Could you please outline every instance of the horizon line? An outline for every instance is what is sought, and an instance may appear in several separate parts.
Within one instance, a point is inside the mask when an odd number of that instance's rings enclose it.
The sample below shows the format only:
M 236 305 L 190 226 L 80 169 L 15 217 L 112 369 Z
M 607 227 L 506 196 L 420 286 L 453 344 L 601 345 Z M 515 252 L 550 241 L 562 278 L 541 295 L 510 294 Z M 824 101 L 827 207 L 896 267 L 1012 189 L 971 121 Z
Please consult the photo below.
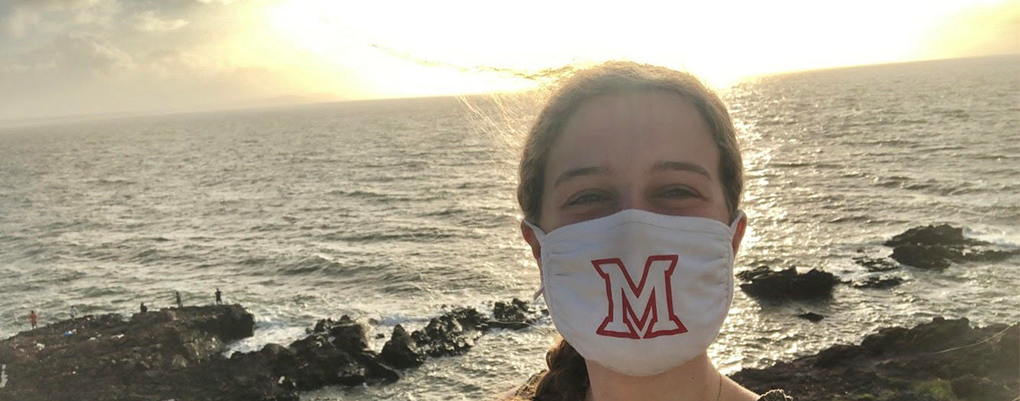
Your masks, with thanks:
M 54 115 L 0 119 L 0 129 L 5 129 L 89 121 L 90 122 L 135 118 L 177 115 L 192 115 L 221 112 L 262 110 L 279 108 L 324 105 L 338 103 L 352 103 L 378 101 L 440 98 L 466 96 L 479 96 L 506 93 L 517 93 L 518 91 L 490 91 L 486 92 L 456 93 L 437 95 L 354 98 L 345 99 L 339 96 L 330 100 L 312 100 L 317 97 L 325 97 L 324 94 L 286 95 L 249 99 L 230 105 L 200 109 L 131 110 L 111 111 L 107 112 Z M 748 81 L 783 75 L 871 67 L 910 64 L 943 61 L 1020 56 L 1020 52 L 1012 53 L 957 57 L 950 57 L 915 60 L 846 65 L 816 68 L 778 71 L 747 75 L 739 78 L 726 87 L 731 87 Z M 294 98 L 307 100 L 263 105 L 244 105 L 244 103 L 259 103 L 282 98 Z M 718 90 L 725 88 L 714 88 Z

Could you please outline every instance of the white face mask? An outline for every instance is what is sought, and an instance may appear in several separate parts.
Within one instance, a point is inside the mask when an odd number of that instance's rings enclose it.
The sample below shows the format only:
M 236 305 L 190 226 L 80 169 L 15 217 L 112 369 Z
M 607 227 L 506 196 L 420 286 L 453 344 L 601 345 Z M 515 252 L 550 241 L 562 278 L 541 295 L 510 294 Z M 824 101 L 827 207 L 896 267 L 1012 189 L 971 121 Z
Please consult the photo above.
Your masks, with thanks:
M 732 241 L 738 222 L 744 217 L 741 212 L 730 226 L 709 218 L 662 215 L 635 209 L 628 209 L 608 216 L 561 227 L 547 234 L 528 222 L 541 246 L 541 270 L 542 286 L 535 295 L 544 294 L 554 324 L 561 335 L 585 358 L 619 373 L 634 376 L 654 375 L 678 366 L 705 352 L 717 336 L 729 310 L 733 294 L 733 272 L 734 256 Z

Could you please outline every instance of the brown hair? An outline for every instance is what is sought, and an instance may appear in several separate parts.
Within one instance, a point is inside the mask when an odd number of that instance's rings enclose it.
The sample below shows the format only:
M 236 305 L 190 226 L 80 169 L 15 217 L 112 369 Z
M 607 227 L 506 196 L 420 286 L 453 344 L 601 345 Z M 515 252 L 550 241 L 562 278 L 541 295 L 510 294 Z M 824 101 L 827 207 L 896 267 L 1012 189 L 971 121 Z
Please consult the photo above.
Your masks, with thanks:
M 526 219 L 535 223 L 539 222 L 543 192 L 545 168 L 550 148 L 574 111 L 583 103 L 598 96 L 624 92 L 662 91 L 676 94 L 694 105 L 710 130 L 719 153 L 719 171 L 726 204 L 732 218 L 738 208 L 743 187 L 743 167 L 734 125 L 725 105 L 716 94 L 690 74 L 652 65 L 614 61 L 576 72 L 563 81 L 547 102 L 529 131 L 524 146 L 519 168 L 518 201 Z M 545 401 L 579 401 L 584 399 L 588 385 L 586 365 L 582 356 L 564 339 L 547 353 L 548 372 L 538 383 L 534 399 Z

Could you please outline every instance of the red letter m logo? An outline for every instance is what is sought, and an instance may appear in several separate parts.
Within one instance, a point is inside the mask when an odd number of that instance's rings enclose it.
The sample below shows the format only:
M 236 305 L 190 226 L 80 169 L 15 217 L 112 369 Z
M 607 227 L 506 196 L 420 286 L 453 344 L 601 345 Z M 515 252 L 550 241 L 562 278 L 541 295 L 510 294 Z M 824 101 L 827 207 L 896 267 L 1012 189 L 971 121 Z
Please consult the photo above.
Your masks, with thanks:
M 591 261 L 598 274 L 605 280 L 609 313 L 595 333 L 606 336 L 638 339 L 685 333 L 687 329 L 673 311 L 671 284 L 670 278 L 675 271 L 679 255 L 655 255 L 647 258 L 640 283 L 635 284 L 623 262 L 618 258 L 600 259 Z

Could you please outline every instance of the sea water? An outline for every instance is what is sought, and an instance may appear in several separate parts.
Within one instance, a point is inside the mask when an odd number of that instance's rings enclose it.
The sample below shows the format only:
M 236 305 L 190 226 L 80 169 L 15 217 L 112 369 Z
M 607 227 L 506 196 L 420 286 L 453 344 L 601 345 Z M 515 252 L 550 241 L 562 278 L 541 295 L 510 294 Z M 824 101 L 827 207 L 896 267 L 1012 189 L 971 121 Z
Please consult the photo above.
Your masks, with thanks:
M 414 330 L 451 307 L 469 306 L 491 311 L 492 302 L 531 295 L 539 283 L 537 268 L 519 234 L 520 214 L 514 200 L 514 155 L 500 135 L 471 111 L 472 99 L 433 98 L 335 103 L 296 107 L 117 119 L 0 129 L 0 339 L 28 328 L 27 313 L 36 309 L 42 325 L 68 318 L 71 304 L 81 313 L 134 313 L 142 301 L 152 308 L 170 307 L 178 290 L 186 305 L 210 304 L 218 287 L 228 303 L 241 303 L 257 316 L 256 337 L 233 344 L 231 351 L 247 352 L 270 342 L 289 344 L 321 318 L 351 315 L 365 323 L 377 351 L 397 323 Z M 909 228 L 938 222 L 964 227 L 966 235 L 1012 248 L 1020 246 L 1020 97 L 1020 56 L 1008 56 L 836 69 L 760 77 L 720 90 L 738 125 L 746 168 L 744 208 L 751 221 L 736 269 L 760 265 L 824 269 L 850 282 L 873 276 L 851 259 L 856 256 L 886 257 L 891 251 L 880 243 Z M 904 268 L 881 274 L 906 279 L 900 286 L 883 290 L 837 286 L 831 301 L 760 303 L 737 290 L 730 317 L 709 355 L 725 373 L 809 354 L 836 343 L 853 342 L 882 326 L 911 326 L 938 316 L 970 318 L 975 325 L 1020 321 L 1020 258 L 1000 262 L 956 264 L 941 272 Z M 545 354 L 556 333 L 548 319 L 524 331 L 491 331 L 463 356 L 430 359 L 394 384 L 355 388 L 335 387 L 302 394 L 306 400 L 471 400 L 491 398 L 543 368 Z M 816 324 L 794 316 L 808 310 L 828 317 Z

